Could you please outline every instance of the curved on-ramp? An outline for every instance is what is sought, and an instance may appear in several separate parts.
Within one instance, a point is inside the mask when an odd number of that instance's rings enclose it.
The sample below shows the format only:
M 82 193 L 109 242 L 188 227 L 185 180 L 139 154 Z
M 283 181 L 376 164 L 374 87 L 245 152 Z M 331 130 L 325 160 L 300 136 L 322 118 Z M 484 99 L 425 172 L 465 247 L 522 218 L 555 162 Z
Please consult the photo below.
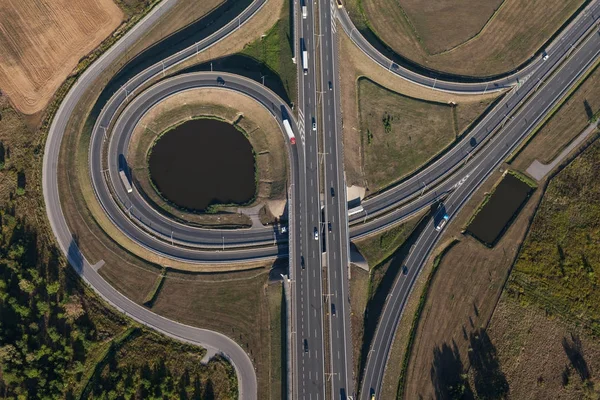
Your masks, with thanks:
M 119 56 L 138 40 L 159 18 L 173 6 L 176 0 L 164 0 L 153 9 L 134 27 L 85 70 L 67 94 L 60 105 L 52 121 L 46 141 L 43 163 L 42 184 L 47 216 L 59 247 L 71 265 L 81 277 L 87 283 L 105 300 L 123 313 L 155 330 L 177 339 L 219 351 L 234 365 L 238 379 L 240 398 L 256 399 L 257 394 L 257 384 L 255 370 L 249 357 L 239 345 L 222 334 L 181 324 L 158 315 L 136 304 L 117 291 L 104 280 L 81 252 L 69 228 L 62 212 L 58 187 L 57 171 L 62 140 L 69 119 L 84 94 L 105 69 L 117 60 Z M 251 17 L 265 4 L 267 0 L 255 0 L 238 18 L 225 26 L 203 41 L 205 48 L 219 41 L 237 29 Z M 187 49 L 169 58 L 173 65 L 190 57 L 186 53 Z

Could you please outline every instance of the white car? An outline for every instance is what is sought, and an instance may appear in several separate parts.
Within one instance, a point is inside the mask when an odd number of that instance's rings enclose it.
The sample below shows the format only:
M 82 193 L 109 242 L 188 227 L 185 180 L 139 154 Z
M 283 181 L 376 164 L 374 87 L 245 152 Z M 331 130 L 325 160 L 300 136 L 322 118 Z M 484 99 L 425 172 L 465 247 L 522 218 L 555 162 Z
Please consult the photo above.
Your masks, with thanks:
M 317 130 L 317 127 L 316 122 L 313 121 L 312 126 L 312 130 L 315 131 Z
M 319 235 L 317 227 L 315 227 L 314 230 L 314 239 L 318 241 L 319 237 Z
M 548 59 L 549 57 L 549 55 L 544 51 L 542 54 L 542 55 L 544 61 Z

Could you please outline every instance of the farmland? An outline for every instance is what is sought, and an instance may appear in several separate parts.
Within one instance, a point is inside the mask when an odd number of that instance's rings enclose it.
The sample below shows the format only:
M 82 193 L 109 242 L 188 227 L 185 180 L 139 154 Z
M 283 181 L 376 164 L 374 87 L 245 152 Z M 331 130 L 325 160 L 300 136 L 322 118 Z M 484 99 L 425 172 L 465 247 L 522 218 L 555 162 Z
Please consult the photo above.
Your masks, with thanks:
M 453 1 L 451 6 L 446 2 L 428 2 L 426 6 L 419 0 L 377 0 L 371 1 L 349 0 L 347 4 L 351 17 L 359 29 L 374 43 L 382 41 L 389 50 L 425 68 L 458 75 L 475 76 L 487 76 L 505 73 L 518 67 L 539 51 L 544 44 L 584 2 L 583 0 L 513 0 L 477 2 L 470 0 Z M 477 6 L 477 12 L 471 12 Z
M 80 59 L 96 47 L 121 24 L 123 14 L 119 7 L 111 0 L 57 0 L 53 1 L 25 0 L 8 0 L 0 3 L 0 82 L 0 88 L 18 110 L 26 114 L 33 114 L 40 111 L 46 106 L 56 90 L 77 65 Z

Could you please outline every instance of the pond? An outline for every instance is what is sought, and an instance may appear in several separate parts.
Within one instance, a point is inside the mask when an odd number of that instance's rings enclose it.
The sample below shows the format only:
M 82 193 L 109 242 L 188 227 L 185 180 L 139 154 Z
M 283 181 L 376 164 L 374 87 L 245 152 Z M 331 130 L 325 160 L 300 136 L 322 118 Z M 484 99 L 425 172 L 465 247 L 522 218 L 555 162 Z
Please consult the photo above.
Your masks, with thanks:
M 242 132 L 229 123 L 212 119 L 196 119 L 184 123 L 168 131 L 158 138 L 150 152 L 149 159 L 149 172 L 154 185 L 166 200 L 181 208 L 196 211 L 205 211 L 209 206 L 219 204 L 246 204 L 254 198 L 256 189 L 255 178 L 255 162 L 251 144 Z
M 511 173 L 507 173 L 478 213 L 467 227 L 467 232 L 489 246 L 493 246 L 507 229 L 527 200 L 534 189 Z

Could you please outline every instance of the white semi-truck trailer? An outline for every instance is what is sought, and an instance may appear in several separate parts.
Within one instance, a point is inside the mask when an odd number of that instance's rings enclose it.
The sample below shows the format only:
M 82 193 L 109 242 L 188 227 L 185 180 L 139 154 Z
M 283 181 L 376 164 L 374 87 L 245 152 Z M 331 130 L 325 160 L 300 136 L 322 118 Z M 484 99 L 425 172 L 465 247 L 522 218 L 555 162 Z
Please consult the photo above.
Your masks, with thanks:
M 304 75 L 307 75 L 308 73 L 308 52 L 305 50 L 303 50 L 302 53 L 302 60 Z
M 286 117 L 284 120 L 283 118 L 283 123 L 286 133 L 288 136 L 291 144 L 294 145 L 296 142 L 295 136 L 293 132 L 290 124 L 288 119 Z
M 124 185 L 127 192 L 128 193 L 132 193 L 132 187 L 128 178 L 126 175 L 125 171 L 123 169 L 119 169 L 119 174 L 123 184 Z

